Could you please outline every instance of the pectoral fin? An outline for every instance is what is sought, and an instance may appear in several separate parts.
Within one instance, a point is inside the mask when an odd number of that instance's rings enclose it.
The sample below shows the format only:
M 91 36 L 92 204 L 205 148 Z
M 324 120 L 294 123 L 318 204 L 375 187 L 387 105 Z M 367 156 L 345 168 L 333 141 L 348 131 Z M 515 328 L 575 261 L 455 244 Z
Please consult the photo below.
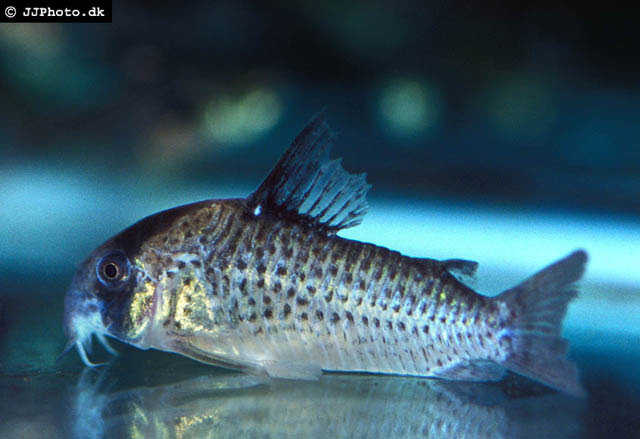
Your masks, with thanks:
M 202 350 L 187 341 L 177 340 L 171 343 L 169 351 L 176 352 L 191 358 L 200 362 L 224 368 L 243 372 L 258 376 L 275 378 L 307 380 L 316 380 L 322 375 L 322 371 L 319 366 L 303 363 L 294 362 L 283 360 L 249 360 L 244 358 L 218 354 Z
M 227 369 L 235 370 L 256 375 L 263 376 L 267 374 L 265 368 L 258 363 L 238 358 L 233 358 L 214 354 L 200 349 L 185 341 L 177 340 L 170 343 L 169 348 L 162 349 L 171 352 L 178 353 L 203 363 Z

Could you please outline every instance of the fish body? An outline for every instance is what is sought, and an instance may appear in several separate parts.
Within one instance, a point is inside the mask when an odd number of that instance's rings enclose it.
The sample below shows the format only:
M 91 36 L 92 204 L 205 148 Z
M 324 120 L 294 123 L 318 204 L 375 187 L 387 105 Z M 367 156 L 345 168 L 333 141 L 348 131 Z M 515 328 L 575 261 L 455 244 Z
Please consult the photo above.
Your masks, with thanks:
M 478 264 L 472 261 L 413 258 L 379 246 L 341 238 L 336 232 L 359 223 L 367 209 L 365 176 L 345 173 L 338 161 L 327 158 L 333 135 L 320 115 L 302 131 L 259 188 L 246 199 L 209 200 L 161 212 L 138 222 L 98 248 L 79 268 L 65 302 L 65 331 L 88 365 L 85 346 L 93 333 L 107 346 L 104 334 L 145 349 L 152 348 L 179 353 L 203 362 L 273 377 L 315 379 L 324 371 L 358 371 L 475 381 L 498 380 L 507 368 L 574 395 L 582 394 L 574 365 L 565 358 L 567 343 L 559 335 L 568 302 L 577 295 L 573 285 L 582 275 L 587 254 L 579 250 L 495 298 L 480 295 L 459 280 L 460 275 L 472 275 Z

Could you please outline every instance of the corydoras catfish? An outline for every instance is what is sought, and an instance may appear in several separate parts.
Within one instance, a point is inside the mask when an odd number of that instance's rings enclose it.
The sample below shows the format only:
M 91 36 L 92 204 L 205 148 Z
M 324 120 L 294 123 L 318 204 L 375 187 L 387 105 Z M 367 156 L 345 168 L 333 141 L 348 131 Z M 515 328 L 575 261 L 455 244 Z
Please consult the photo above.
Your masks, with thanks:
M 365 175 L 350 175 L 328 154 L 334 137 L 321 113 L 308 123 L 256 191 L 244 199 L 214 199 L 178 207 L 149 216 L 121 232 L 96 249 L 79 267 L 65 299 L 65 332 L 87 366 L 94 365 L 86 355 L 93 334 L 109 349 L 105 335 L 143 349 L 151 348 L 178 353 L 206 363 L 262 375 L 293 379 L 315 379 L 324 371 L 365 372 L 475 381 L 499 380 L 507 369 L 573 395 L 583 394 L 574 364 L 566 358 L 568 343 L 559 335 L 567 306 L 577 293 L 574 283 L 582 276 L 588 256 L 581 249 L 550 265 L 518 285 L 494 297 L 480 295 L 457 279 L 462 275 L 473 275 L 478 263 L 460 259 L 440 260 L 408 257 L 390 249 L 339 237 L 336 232 L 359 224 L 367 210 Z

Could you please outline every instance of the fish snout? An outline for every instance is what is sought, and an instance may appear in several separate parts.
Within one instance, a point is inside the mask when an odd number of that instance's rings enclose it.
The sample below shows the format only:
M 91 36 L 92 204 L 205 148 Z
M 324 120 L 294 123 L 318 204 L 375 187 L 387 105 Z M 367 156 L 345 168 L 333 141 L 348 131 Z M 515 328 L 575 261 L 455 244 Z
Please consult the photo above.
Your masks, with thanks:
M 66 294 L 64 304 L 64 312 L 63 329 L 66 336 L 70 339 L 83 339 L 88 337 L 92 332 L 103 332 L 104 330 L 100 311 L 101 305 L 97 297 L 87 293 L 77 286 L 77 282 L 74 281 Z
M 99 306 L 96 298 L 89 295 L 72 285 L 65 298 L 64 322 L 63 327 L 64 332 L 68 339 L 67 343 L 59 358 L 75 346 L 84 364 L 89 367 L 101 366 L 104 363 L 94 363 L 88 357 L 87 353 L 91 351 L 92 340 L 92 336 L 96 336 L 99 342 L 104 346 L 107 351 L 113 355 L 117 355 L 117 353 L 109 344 L 104 335 L 107 331 L 103 324 Z

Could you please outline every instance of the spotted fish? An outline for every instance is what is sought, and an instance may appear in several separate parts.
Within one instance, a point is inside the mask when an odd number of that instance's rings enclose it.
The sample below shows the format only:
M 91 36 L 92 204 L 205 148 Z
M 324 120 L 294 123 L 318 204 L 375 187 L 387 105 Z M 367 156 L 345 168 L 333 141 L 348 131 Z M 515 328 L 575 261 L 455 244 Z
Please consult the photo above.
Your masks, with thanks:
M 151 348 L 178 353 L 206 363 L 267 376 L 294 379 L 315 379 L 324 371 L 365 372 L 475 381 L 499 380 L 508 369 L 575 396 L 583 393 L 574 364 L 566 359 L 567 342 L 559 335 L 568 303 L 578 294 L 574 284 L 581 278 L 588 256 L 581 249 L 544 269 L 518 285 L 494 297 L 481 296 L 458 279 L 474 274 L 478 263 L 459 259 L 443 261 L 408 257 L 387 248 L 339 237 L 336 232 L 359 224 L 367 210 L 365 175 L 350 174 L 328 156 L 334 137 L 321 113 L 309 122 L 255 192 L 245 199 L 206 200 L 157 213 L 137 222 L 99 247 L 81 264 L 66 295 L 64 328 L 71 347 L 75 346 L 86 366 L 93 366 L 87 355 L 93 335 L 112 353 L 105 335 L 146 350 Z

